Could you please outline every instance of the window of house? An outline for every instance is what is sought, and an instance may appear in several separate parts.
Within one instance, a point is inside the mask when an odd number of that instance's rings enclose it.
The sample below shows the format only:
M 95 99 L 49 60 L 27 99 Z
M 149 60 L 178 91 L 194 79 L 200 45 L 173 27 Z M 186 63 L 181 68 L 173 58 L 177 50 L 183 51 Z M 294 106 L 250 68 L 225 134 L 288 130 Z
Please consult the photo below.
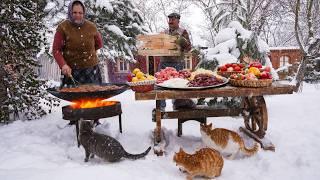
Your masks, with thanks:
M 129 70 L 129 63 L 127 61 L 120 59 L 118 59 L 117 62 L 117 66 L 118 72 L 128 72 Z
M 192 67 L 192 55 L 186 55 L 185 58 L 185 69 L 190 69 L 191 71 Z
M 280 67 L 283 66 L 285 66 L 289 65 L 289 57 L 287 56 L 281 56 L 280 59 Z

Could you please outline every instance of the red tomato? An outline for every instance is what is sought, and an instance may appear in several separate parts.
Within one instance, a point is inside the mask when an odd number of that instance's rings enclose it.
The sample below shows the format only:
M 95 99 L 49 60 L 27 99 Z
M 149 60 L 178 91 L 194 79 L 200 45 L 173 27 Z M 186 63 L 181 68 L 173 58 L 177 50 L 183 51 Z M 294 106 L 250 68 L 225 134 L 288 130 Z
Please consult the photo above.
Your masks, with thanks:
M 220 69 L 220 71 L 227 71 L 227 67 L 225 66 L 221 66 Z
M 261 67 L 262 69 L 262 64 L 259 62 L 252 62 L 252 64 L 251 62 L 249 66 L 251 67 L 255 67 L 260 69 Z
M 239 66 L 235 66 L 234 69 L 234 71 L 241 71 L 241 68 Z

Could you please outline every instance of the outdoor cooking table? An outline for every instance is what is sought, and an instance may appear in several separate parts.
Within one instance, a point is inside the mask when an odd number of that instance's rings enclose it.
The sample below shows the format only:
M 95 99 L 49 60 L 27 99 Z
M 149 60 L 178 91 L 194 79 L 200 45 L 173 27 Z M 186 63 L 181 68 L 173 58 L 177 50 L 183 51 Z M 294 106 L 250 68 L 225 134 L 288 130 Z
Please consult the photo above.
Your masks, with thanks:
M 264 147 L 263 140 L 264 136 L 265 136 L 268 124 L 268 117 L 266 104 L 263 95 L 269 95 L 292 94 L 295 86 L 282 84 L 275 82 L 270 87 L 252 88 L 227 86 L 195 90 L 187 90 L 169 89 L 157 87 L 152 91 L 141 93 L 135 93 L 135 100 L 156 100 L 156 106 L 154 112 L 154 116 L 156 124 L 156 127 L 154 131 L 154 142 L 155 146 L 154 150 L 157 155 L 162 155 L 165 148 L 160 146 L 162 139 L 164 136 L 161 130 L 161 119 L 183 119 L 187 120 L 192 119 L 200 119 L 210 117 L 233 116 L 237 116 L 241 115 L 244 119 L 245 128 L 239 128 L 245 133 L 259 142 L 263 149 L 275 150 L 271 142 L 271 147 Z M 169 111 L 162 111 L 160 107 L 160 100 L 175 99 L 204 98 L 210 98 L 212 97 L 241 97 L 242 101 L 240 107 L 236 108 L 217 109 L 209 107 L 205 108 L 185 109 Z M 178 129 L 178 136 L 179 134 L 179 127 Z

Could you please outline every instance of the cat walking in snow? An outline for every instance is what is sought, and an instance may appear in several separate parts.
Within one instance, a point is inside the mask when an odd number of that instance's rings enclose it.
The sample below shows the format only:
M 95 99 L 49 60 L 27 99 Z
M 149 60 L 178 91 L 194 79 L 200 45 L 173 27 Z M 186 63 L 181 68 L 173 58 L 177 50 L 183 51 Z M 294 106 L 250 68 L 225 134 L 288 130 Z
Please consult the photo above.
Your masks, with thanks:
M 93 126 L 91 122 L 82 120 L 81 122 L 80 120 L 80 132 L 79 136 L 81 145 L 84 147 L 85 151 L 85 162 L 88 162 L 89 158 L 89 157 L 93 157 L 95 155 L 110 162 L 120 161 L 119 160 L 124 157 L 124 158 L 133 159 L 133 160 L 141 158 L 147 155 L 151 148 L 150 146 L 145 152 L 144 152 L 140 154 L 131 154 L 125 151 L 125 150 L 119 141 L 118 141 L 112 137 L 94 132 L 92 129 Z

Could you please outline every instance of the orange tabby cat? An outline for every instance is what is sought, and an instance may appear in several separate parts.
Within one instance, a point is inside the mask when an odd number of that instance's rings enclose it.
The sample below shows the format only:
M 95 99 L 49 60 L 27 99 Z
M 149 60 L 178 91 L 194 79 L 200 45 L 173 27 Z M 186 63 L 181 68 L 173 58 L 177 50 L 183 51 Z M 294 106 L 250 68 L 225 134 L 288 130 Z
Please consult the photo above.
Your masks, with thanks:
M 205 148 L 201 149 L 200 150 L 195 152 L 195 154 L 189 154 L 185 153 L 181 147 L 179 151 L 179 152 L 175 154 L 173 160 L 177 163 L 175 164 L 188 173 L 187 180 L 191 180 L 195 176 L 203 176 L 211 178 L 215 177 L 220 176 L 223 167 L 224 161 L 222 157 L 218 151 L 209 148 Z
M 223 155 L 225 155 L 230 159 L 234 159 L 235 157 L 238 153 L 240 151 L 247 155 L 248 156 L 254 155 L 258 150 L 258 144 L 256 143 L 252 149 L 250 149 L 246 148 L 243 139 L 235 132 L 227 129 L 221 128 L 216 128 L 212 129 L 212 123 L 208 125 L 202 124 L 201 124 L 200 128 L 202 137 L 202 141 L 209 147 L 214 149 L 218 151 Z

